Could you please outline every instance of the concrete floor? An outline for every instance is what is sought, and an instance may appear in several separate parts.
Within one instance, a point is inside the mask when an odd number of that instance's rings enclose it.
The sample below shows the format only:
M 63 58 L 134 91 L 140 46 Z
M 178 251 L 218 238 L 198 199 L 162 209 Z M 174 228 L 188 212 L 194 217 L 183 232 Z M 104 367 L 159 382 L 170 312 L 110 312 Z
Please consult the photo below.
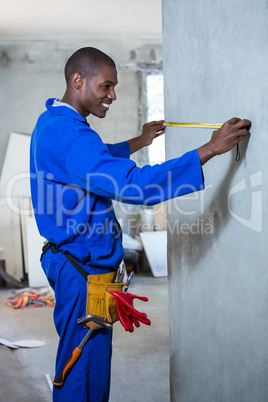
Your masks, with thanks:
M 113 357 L 112 364 L 112 377 L 110 402 L 121 402 L 125 401 L 132 402 L 166 402 L 170 401 L 169 384 L 169 350 L 168 327 L 168 286 L 166 278 L 154 278 L 147 275 L 137 274 L 132 281 L 130 292 L 149 297 L 148 304 L 137 300 L 134 305 L 142 311 L 146 312 L 152 323 L 150 327 L 142 325 L 131 334 L 125 331 L 119 322 L 114 325 Z M 58 339 L 53 323 L 53 308 L 31 308 L 14 310 L 3 303 L 3 299 L 9 294 L 10 290 L 0 289 L 0 337 L 12 341 L 26 339 L 37 339 L 45 342 L 45 346 L 30 349 L 22 348 L 14 350 L 0 345 L 0 402 L 24 402 L 51 401 L 51 392 L 46 377 L 47 373 L 52 380 L 54 376 L 54 364 Z

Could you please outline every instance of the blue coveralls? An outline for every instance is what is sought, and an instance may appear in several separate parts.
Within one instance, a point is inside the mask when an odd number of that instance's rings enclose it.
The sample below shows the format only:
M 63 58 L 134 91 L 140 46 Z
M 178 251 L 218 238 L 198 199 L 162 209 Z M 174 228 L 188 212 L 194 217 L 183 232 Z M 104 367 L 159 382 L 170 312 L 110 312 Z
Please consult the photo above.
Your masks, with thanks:
M 124 254 L 120 227 L 116 219 L 112 204 L 112 199 L 127 203 L 151 205 L 204 188 L 203 174 L 197 149 L 182 156 L 154 166 L 147 165 L 140 169 L 130 158 L 130 148 L 127 142 L 112 145 L 103 143 L 99 136 L 81 115 L 71 108 L 64 106 L 53 106 L 54 99 L 49 99 L 46 103 L 47 110 L 39 118 L 32 135 L 30 154 L 31 188 L 33 205 L 38 228 L 41 235 L 50 241 L 56 243 L 59 249 L 67 250 L 79 260 L 80 265 L 90 273 L 105 273 L 118 269 Z M 76 323 L 76 319 L 85 315 L 86 292 L 86 281 L 66 259 L 62 253 L 53 254 L 50 249 L 42 257 L 42 267 L 55 293 L 56 301 L 54 312 L 54 322 L 60 338 L 56 362 L 56 375 L 60 372 L 65 362 L 71 353 L 78 345 L 87 331 Z M 67 378 L 63 388 L 53 388 L 53 401 L 98 402 L 107 401 L 109 397 L 112 331 L 103 329 L 94 332 L 84 348 L 80 358 Z

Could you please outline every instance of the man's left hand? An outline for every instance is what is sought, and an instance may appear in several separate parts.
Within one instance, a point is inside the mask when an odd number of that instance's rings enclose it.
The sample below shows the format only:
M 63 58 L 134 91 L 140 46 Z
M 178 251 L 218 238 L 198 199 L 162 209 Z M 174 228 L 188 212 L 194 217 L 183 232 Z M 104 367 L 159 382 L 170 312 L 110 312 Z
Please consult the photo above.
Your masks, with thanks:
M 159 120 L 161 121 L 154 121 L 144 124 L 142 130 L 141 136 L 144 140 L 145 146 L 147 145 L 151 145 L 154 139 L 158 137 L 163 134 L 164 134 L 166 126 L 166 124 L 164 120 Z

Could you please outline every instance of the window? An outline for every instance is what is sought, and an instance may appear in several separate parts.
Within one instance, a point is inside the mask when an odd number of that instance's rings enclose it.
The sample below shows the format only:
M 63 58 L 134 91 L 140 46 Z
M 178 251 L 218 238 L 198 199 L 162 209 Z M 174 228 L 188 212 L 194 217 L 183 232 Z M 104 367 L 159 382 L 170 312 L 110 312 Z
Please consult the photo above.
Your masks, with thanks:
M 160 74 L 148 74 L 146 78 L 147 94 L 147 117 L 148 121 L 159 120 L 164 119 L 164 109 L 163 78 L 163 74 L 159 73 Z M 152 145 L 148 148 L 149 156 L 149 164 L 153 165 L 154 164 L 161 163 L 165 161 L 165 135 L 155 139 Z

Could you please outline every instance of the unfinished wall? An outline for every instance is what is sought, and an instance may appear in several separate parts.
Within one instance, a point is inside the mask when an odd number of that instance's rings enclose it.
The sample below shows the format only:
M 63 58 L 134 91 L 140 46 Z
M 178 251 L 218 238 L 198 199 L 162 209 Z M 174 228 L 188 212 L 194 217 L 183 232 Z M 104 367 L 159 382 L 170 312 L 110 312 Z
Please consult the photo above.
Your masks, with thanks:
M 267 28 L 268 8 L 266 0 L 253 1 L 247 0 L 202 0 L 198 2 L 191 0 L 166 0 L 163 4 L 163 48 L 165 95 L 165 115 L 167 121 L 222 122 L 234 116 L 249 118 L 252 122 L 251 139 L 241 145 L 241 161 L 235 162 L 235 151 L 213 159 L 204 166 L 206 191 L 176 200 L 168 204 L 169 228 L 168 244 L 170 291 L 171 393 L 172 401 L 187 402 L 263 402 L 268 400 L 268 354 L 267 341 L 268 337 L 267 292 L 268 281 L 267 252 L 268 231 L 267 188 L 268 167 L 267 162 L 268 139 L 266 118 L 268 102 L 268 32 Z M 209 140 L 211 132 L 205 129 L 167 128 L 166 147 L 167 158 L 171 158 L 197 147 Z

